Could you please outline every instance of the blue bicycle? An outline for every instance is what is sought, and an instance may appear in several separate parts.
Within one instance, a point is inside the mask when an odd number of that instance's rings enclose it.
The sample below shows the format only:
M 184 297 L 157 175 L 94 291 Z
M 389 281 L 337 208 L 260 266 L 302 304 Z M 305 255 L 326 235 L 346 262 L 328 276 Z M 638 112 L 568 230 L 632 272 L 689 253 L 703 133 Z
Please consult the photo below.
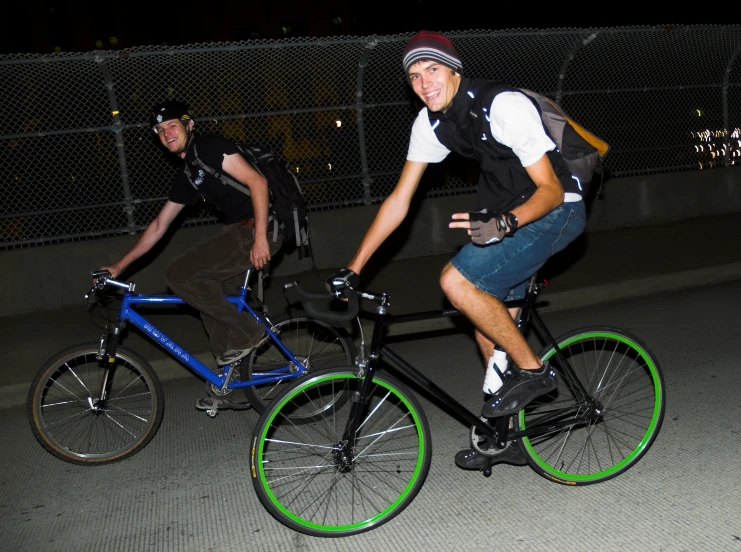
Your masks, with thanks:
M 93 271 L 95 282 L 86 298 L 95 297 L 97 304 L 105 302 L 111 288 L 125 291 L 114 295 L 122 301 L 108 334 L 101 337 L 99 342 L 83 343 L 61 351 L 48 360 L 35 377 L 30 387 L 27 404 L 28 417 L 35 437 L 46 450 L 62 460 L 79 465 L 99 465 L 120 461 L 138 452 L 152 440 L 161 424 L 164 412 L 164 394 L 159 378 L 148 362 L 138 354 L 120 345 L 123 331 L 129 323 L 206 381 L 207 392 L 214 397 L 223 397 L 240 388 L 255 410 L 262 413 L 287 382 L 316 370 L 337 365 L 352 364 L 355 357 L 354 343 L 346 331 L 311 317 L 301 310 L 289 309 L 271 318 L 262 302 L 256 299 L 250 306 L 249 281 L 252 273 L 248 270 L 238 293 L 225 296 L 239 311 L 246 311 L 265 327 L 268 339 L 248 356 L 215 372 L 134 309 L 139 305 L 185 305 L 184 301 L 175 295 L 134 295 L 135 283 L 113 280 L 107 271 Z M 216 417 L 218 406 L 207 410 L 209 416 Z M 308 412 L 308 416 L 319 416 L 322 412 Z

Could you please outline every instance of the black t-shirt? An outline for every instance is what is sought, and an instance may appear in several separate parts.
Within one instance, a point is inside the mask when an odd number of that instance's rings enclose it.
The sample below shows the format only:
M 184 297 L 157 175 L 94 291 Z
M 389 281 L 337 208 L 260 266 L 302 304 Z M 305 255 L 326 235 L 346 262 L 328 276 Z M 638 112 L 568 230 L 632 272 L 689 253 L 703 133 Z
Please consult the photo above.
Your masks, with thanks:
M 179 171 L 174 180 L 168 199 L 177 204 L 190 205 L 194 203 L 200 194 L 208 198 L 219 209 L 225 214 L 225 223 L 230 224 L 255 217 L 250 196 L 212 176 L 198 166 L 190 165 L 190 171 L 197 190 L 186 175 L 184 168 Z M 195 160 L 194 147 L 197 147 L 198 155 L 202 162 L 221 173 L 224 156 L 240 152 L 234 143 L 221 135 L 197 135 L 192 140 L 186 153 L 185 164 Z M 245 191 L 249 190 L 245 185 Z

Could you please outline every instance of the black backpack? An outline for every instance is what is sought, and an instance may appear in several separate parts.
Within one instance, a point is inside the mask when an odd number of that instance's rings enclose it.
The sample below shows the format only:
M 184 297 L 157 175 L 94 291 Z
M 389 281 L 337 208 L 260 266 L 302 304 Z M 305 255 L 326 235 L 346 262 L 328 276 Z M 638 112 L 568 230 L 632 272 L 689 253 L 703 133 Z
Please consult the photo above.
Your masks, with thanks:
M 308 246 L 308 217 L 306 205 L 298 181 L 288 168 L 287 163 L 276 154 L 267 148 L 253 144 L 235 143 L 246 160 L 267 180 L 270 196 L 271 219 L 274 223 L 274 231 L 276 235 L 278 226 L 282 229 L 284 244 L 295 242 L 296 247 L 301 248 Z M 201 160 L 194 144 L 194 160 L 192 164 L 197 165 L 214 177 L 250 196 L 249 188 L 207 165 Z M 192 181 L 190 170 L 186 164 L 185 175 Z
M 553 101 L 533 91 L 521 88 L 520 91 L 531 97 L 537 104 L 540 109 L 542 122 L 556 145 L 571 173 L 579 179 L 579 184 L 583 189 L 583 197 L 587 197 L 593 177 L 602 172 L 603 160 L 610 148 L 607 143 L 587 130 L 572 119 Z

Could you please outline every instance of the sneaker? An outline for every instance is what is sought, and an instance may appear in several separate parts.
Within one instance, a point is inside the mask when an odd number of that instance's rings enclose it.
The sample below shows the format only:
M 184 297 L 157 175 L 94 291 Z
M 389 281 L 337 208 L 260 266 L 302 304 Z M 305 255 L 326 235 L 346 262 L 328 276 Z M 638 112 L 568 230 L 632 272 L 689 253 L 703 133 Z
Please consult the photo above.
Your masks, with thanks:
M 455 456 L 455 463 L 459 468 L 469 470 L 480 470 L 484 468 L 488 456 L 491 460 L 492 465 L 503 463 L 519 466 L 524 466 L 528 464 L 518 445 L 514 444 L 509 444 L 506 448 L 497 454 L 489 456 L 477 451 L 474 449 L 465 449 L 458 452 Z
M 512 376 L 506 380 L 503 384 L 482 407 L 482 415 L 487 418 L 492 418 L 516 413 L 537 397 L 555 389 L 557 385 L 556 373 L 546 361 L 541 369 L 535 370 L 523 370 L 511 367 Z
M 244 349 L 227 349 L 222 355 L 218 356 L 216 360 L 218 366 L 222 366 L 231 364 L 247 356 L 255 349 L 259 347 L 266 342 L 269 337 L 270 336 L 266 333 L 256 344 Z
M 249 355 L 255 347 L 251 347 L 246 349 L 229 349 L 226 351 L 216 359 L 218 366 L 222 366 L 231 364 Z
M 226 398 L 217 398 L 208 396 L 197 400 L 195 404 L 196 408 L 200 410 L 209 410 L 213 409 L 222 410 L 226 409 L 239 410 L 247 410 L 253 407 L 247 399 L 241 400 Z

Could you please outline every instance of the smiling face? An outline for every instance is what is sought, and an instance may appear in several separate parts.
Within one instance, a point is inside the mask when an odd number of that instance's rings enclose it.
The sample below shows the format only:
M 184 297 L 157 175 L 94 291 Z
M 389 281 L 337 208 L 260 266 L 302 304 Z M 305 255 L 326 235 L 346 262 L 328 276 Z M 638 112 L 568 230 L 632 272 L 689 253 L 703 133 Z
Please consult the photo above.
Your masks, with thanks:
M 414 91 L 431 112 L 445 112 L 452 105 L 453 99 L 459 87 L 461 76 L 448 67 L 435 61 L 428 61 L 422 60 L 410 66 L 408 76 L 412 87 Z
M 171 119 L 161 123 L 156 126 L 157 133 L 161 142 L 169 151 L 178 155 L 182 158 L 185 154 L 189 139 L 189 134 L 188 130 L 192 129 L 193 121 L 188 121 L 187 125 L 179 119 Z

